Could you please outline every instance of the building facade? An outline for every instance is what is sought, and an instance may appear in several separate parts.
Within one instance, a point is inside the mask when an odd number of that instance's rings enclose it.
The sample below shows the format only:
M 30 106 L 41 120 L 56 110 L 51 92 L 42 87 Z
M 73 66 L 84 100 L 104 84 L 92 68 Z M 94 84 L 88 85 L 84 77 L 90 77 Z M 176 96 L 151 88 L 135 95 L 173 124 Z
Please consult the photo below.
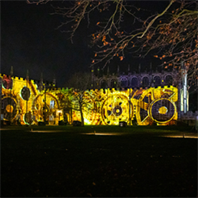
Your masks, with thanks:
M 90 106 L 83 109 L 84 123 L 88 125 L 117 125 L 122 121 L 123 121 L 130 125 L 134 124 L 135 122 L 139 125 L 151 125 L 155 123 L 158 125 L 174 125 L 179 118 L 188 111 L 188 93 L 187 86 L 185 83 L 185 76 L 183 77 L 178 73 L 174 71 L 171 72 L 135 73 L 122 74 L 98 76 L 94 75 L 92 70 L 92 80 L 91 89 L 87 90 L 84 95 L 86 102 Z M 1 119 L 6 122 L 9 122 L 13 124 L 20 124 L 24 125 L 37 124 L 41 122 L 46 122 L 50 125 L 58 125 L 63 120 L 71 123 L 76 120 L 80 121 L 81 119 L 80 112 L 75 110 L 74 106 L 79 105 L 74 101 L 72 99 L 72 89 L 64 88 L 55 88 L 55 84 L 47 85 L 41 80 L 39 84 L 32 80 L 15 77 L 12 77 L 4 75 L 0 75 L 1 85 Z

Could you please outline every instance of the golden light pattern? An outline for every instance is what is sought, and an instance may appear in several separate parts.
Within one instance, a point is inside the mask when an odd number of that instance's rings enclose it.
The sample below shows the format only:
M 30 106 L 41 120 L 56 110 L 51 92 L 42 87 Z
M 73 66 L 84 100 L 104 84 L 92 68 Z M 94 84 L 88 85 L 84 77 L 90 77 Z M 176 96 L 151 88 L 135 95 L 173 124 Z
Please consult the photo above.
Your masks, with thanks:
M 117 90 L 113 89 L 87 90 L 85 96 L 85 105 L 83 109 L 84 124 L 89 125 L 118 125 L 121 120 L 128 124 L 132 124 L 134 119 L 136 119 L 138 125 L 151 125 L 154 121 L 159 125 L 167 125 L 174 124 L 178 116 L 177 108 L 178 104 L 178 89 L 172 86 L 156 87 L 152 87 L 147 89 L 142 88 L 138 89 Z M 21 124 L 38 124 L 39 121 L 44 121 L 44 113 L 46 117 L 46 121 L 50 121 L 53 124 L 58 125 L 60 121 L 64 119 L 64 115 L 66 115 L 68 121 L 71 123 L 76 120 L 81 120 L 80 112 L 72 108 L 71 112 L 64 110 L 68 108 L 69 101 L 63 102 L 63 98 L 68 98 L 74 107 L 77 103 L 72 100 L 70 89 L 56 89 L 39 91 L 36 84 L 33 80 L 27 81 L 21 78 L 16 77 L 12 79 L 12 88 L 8 87 L 2 86 L 2 102 L 6 104 L 1 108 L 4 109 L 4 120 L 9 120 L 16 121 L 17 117 L 20 117 Z M 4 77 L 0 75 L 1 79 Z
M 132 105 L 133 104 L 129 105 L 130 102 L 126 93 L 118 92 L 112 93 L 103 101 L 101 112 L 102 116 L 102 120 L 103 124 L 114 125 L 118 125 L 120 121 L 128 122 L 131 117 L 133 116 L 132 113 Z
M 139 125 L 147 125 L 151 124 L 155 122 L 159 125 L 169 124 L 171 120 L 177 120 L 177 109 L 175 104 L 178 100 L 178 89 L 172 86 L 168 87 L 169 86 L 165 86 L 164 88 L 160 87 L 154 88 L 153 87 L 146 90 L 140 90 L 136 91 L 133 97 L 134 102 L 132 103 L 136 103 L 137 107 L 136 112 L 136 116 L 138 124 Z M 162 107 L 166 108 L 168 113 L 165 114 L 158 110 Z
M 83 102 L 86 105 L 83 105 L 83 111 L 84 121 L 86 125 L 98 125 L 100 120 L 99 117 L 99 113 L 98 115 L 97 110 L 96 101 L 95 103 L 96 98 L 88 92 L 87 91 L 84 95 L 84 99 L 85 98 Z M 80 111 L 73 111 L 73 118 L 71 119 L 81 121 Z M 78 102 L 76 101 L 74 101 L 73 105 L 76 106 L 78 106 Z
M 171 100 L 167 99 L 159 99 L 155 101 L 151 104 L 150 113 L 152 119 L 159 124 L 163 124 L 167 123 L 177 117 L 176 113 L 177 114 L 175 102 L 174 104 Z M 160 114 L 159 109 L 161 105 L 165 108 L 167 108 L 168 109 L 166 114 L 161 113 Z M 158 114 L 157 112 L 158 110 Z M 167 106 L 164 106 L 165 105 Z
M 60 114 L 57 115 L 59 116 L 56 116 L 56 110 L 60 109 L 59 108 L 59 103 L 57 98 L 53 93 L 49 93 L 49 91 L 47 92 L 43 92 L 39 94 L 34 98 L 33 103 L 33 108 L 35 117 L 37 121 L 44 121 L 44 113 L 46 116 L 46 121 L 49 121 L 49 118 L 52 114 L 53 116 L 54 117 L 59 117 L 55 119 L 55 121 L 57 124 L 60 119 L 61 121 L 62 115 Z M 53 100 L 53 104 L 52 102 Z
M 166 114 L 168 111 L 168 109 L 164 106 L 163 106 L 159 108 L 158 113 L 162 114 Z
M 4 120 L 11 121 L 15 120 L 17 113 L 17 104 L 16 99 L 9 94 L 8 96 L 3 95 L 5 96 L 2 98 L 1 99 L 1 108 L 5 110 L 2 111 L 4 115 Z M 3 106 L 5 108 L 2 108 L 2 104 Z
M 13 111 L 13 106 L 8 104 L 6 107 L 6 111 L 9 113 L 12 113 Z

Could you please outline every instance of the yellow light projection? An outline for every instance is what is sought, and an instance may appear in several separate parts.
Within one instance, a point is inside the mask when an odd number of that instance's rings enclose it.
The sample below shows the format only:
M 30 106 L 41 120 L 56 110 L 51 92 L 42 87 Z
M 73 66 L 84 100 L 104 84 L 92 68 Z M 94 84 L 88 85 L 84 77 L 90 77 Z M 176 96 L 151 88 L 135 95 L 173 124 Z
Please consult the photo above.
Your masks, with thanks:
M 168 111 L 168 109 L 164 106 L 163 106 L 159 108 L 158 113 L 162 114 L 166 114 Z
M 44 121 L 44 116 L 46 116 L 46 121 L 49 121 L 49 117 L 51 119 L 53 116 L 55 124 L 58 124 L 58 121 L 63 119 L 62 116 L 64 116 L 60 113 L 59 112 L 57 116 L 55 111 L 59 109 L 59 104 L 58 100 L 55 95 L 51 94 L 53 93 L 45 92 L 41 92 L 41 93 L 37 95 L 33 101 L 33 107 L 35 118 L 38 121 Z
M 13 106 L 8 104 L 6 107 L 6 111 L 9 113 L 12 113 L 14 108 L 13 107 Z
M 132 113 L 133 113 L 132 109 L 132 105 L 128 98 L 128 96 L 126 93 L 122 92 L 115 91 L 115 92 L 110 94 L 104 101 L 101 108 L 101 113 L 102 123 L 107 125 L 118 125 L 120 121 L 128 122 L 132 117 L 133 116 Z
M 120 91 L 113 89 L 87 90 L 84 96 L 84 102 L 83 111 L 84 123 L 88 125 L 118 125 L 121 120 L 131 125 L 133 120 L 136 119 L 138 125 L 150 125 L 155 122 L 159 125 L 165 125 L 174 124 L 178 116 L 177 110 L 178 94 L 178 88 L 171 86 L 162 87 L 143 89 L 129 89 Z M 44 115 L 47 122 L 58 125 L 60 121 L 64 119 L 63 115 L 67 115 L 67 120 L 71 122 L 75 120 L 81 121 L 80 111 L 73 107 L 78 106 L 78 105 L 69 89 L 56 89 L 39 91 L 33 80 L 29 81 L 16 77 L 12 79 L 12 83 L 9 87 L 9 79 L 4 78 L 7 80 L 2 87 L 2 107 L 4 116 L 4 120 L 9 120 L 14 122 L 20 117 L 21 124 L 38 124 L 39 121 L 44 121 Z M 71 112 L 64 111 L 64 109 L 70 109 L 66 106 L 70 103 L 72 103 Z M 63 101 L 64 97 L 69 99 L 64 103 Z M 3 76 L 0 75 L 1 79 Z
M 1 99 L 1 103 L 3 104 L 4 110 L 2 112 L 4 115 L 4 120 L 8 121 L 12 121 L 16 118 L 17 112 L 17 103 L 15 98 L 13 97 L 11 96 L 13 95 L 8 95 L 10 96 L 6 96 Z
M 87 125 L 98 125 L 100 121 L 100 116 L 97 111 L 96 100 L 96 98 L 93 98 L 95 97 L 91 95 L 94 93 L 89 93 L 87 90 L 84 95 L 83 106 L 82 104 L 83 111 L 84 123 Z M 79 101 L 73 101 L 73 107 L 74 111 L 72 113 L 72 120 L 76 120 L 81 121 L 81 118 L 80 111 L 76 111 L 75 109 L 79 109 L 78 102 Z
M 155 122 L 159 125 L 166 125 L 171 123 L 169 122 L 177 120 L 177 112 L 176 103 L 178 99 L 178 94 L 177 88 L 171 86 L 169 87 L 166 86 L 164 87 L 134 90 L 130 89 L 122 91 L 115 91 L 115 89 L 109 90 L 110 89 L 100 91 L 96 90 L 97 94 L 95 97 L 97 106 L 101 107 L 97 111 L 100 115 L 100 124 L 109 125 L 118 125 L 120 121 L 128 122 L 126 123 L 130 124 L 135 117 L 138 125 L 147 125 L 151 124 Z M 84 112 L 85 118 L 86 116 L 86 112 Z M 91 122 L 87 121 L 87 125 Z M 92 92 L 93 95 L 93 89 Z M 100 100 L 97 99 L 100 98 Z
M 5 108 L 3 112 L 4 116 L 4 120 L 13 122 L 15 123 L 17 118 L 18 119 L 19 119 L 21 124 L 25 124 L 26 123 L 25 118 L 27 118 L 29 114 L 32 114 L 32 102 L 33 98 L 37 95 L 38 91 L 36 90 L 37 86 L 32 79 L 30 82 L 22 78 L 14 77 L 8 77 L 5 75 L 2 76 L 0 75 L 4 82 L 5 79 L 5 84 L 3 85 L 2 83 L 2 104 Z
M 153 121 L 157 123 L 159 125 L 170 124 L 168 123 L 172 120 L 177 120 L 177 109 L 175 103 L 178 99 L 178 89 L 172 86 L 168 87 L 166 86 L 164 87 L 150 88 L 146 90 L 142 90 L 141 93 L 137 93 L 138 91 L 134 94 L 133 99 L 134 103 L 136 103 L 137 107 L 136 112 L 136 116 L 138 124 L 139 125 L 147 125 L 152 124 Z

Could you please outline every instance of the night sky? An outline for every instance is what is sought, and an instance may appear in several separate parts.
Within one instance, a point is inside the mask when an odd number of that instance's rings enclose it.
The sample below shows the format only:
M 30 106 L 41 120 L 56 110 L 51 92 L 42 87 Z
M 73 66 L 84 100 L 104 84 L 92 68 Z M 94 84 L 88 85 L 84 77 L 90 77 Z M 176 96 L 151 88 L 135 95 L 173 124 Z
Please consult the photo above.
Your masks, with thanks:
M 94 54 L 93 49 L 88 47 L 90 36 L 89 38 L 90 33 L 85 25 L 80 27 L 73 40 L 73 45 L 69 39 L 69 34 L 61 33 L 59 29 L 56 29 L 60 23 L 62 18 L 58 16 L 49 14 L 54 12 L 51 3 L 40 5 L 30 5 L 25 2 L 27 1 L 1 1 L 1 74 L 10 74 L 11 65 L 13 66 L 14 76 L 17 76 L 25 78 L 27 69 L 29 70 L 30 79 L 39 80 L 42 71 L 45 82 L 46 81 L 51 81 L 55 76 L 58 87 L 63 87 L 72 74 L 79 71 L 84 71 L 88 72 L 91 70 L 90 66 L 92 55 Z M 119 64 L 122 70 L 127 70 L 127 65 L 138 65 L 138 60 L 134 61 L 129 58 L 123 61 L 123 62 Z M 147 59 L 142 65 L 149 65 L 151 60 Z M 155 3 L 155 8 L 162 8 L 158 2 Z M 114 68 L 118 67 L 116 62 Z M 144 4 L 144 6 L 148 6 L 148 3 Z M 149 4 L 152 9 L 154 7 Z

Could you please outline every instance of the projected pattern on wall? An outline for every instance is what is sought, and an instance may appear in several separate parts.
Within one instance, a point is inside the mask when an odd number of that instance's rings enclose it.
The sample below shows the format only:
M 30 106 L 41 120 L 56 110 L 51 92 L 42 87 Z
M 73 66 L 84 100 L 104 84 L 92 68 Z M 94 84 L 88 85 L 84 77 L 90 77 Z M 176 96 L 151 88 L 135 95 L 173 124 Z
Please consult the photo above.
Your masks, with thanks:
M 115 92 L 110 94 L 110 96 L 107 96 L 105 100 L 103 101 L 101 109 L 101 116 L 103 124 L 110 125 L 115 125 L 119 124 L 119 121 L 129 122 L 129 119 L 131 119 L 133 115 L 133 110 L 132 112 L 133 106 L 132 108 L 131 100 L 130 102 L 126 93 L 118 92 L 120 91 L 115 91 Z
M 155 88 L 150 88 L 146 90 L 139 90 L 134 93 L 133 100 L 136 100 L 137 107 L 136 110 L 136 115 L 137 121 L 139 125 L 147 125 L 151 123 L 151 121 L 155 121 L 159 124 L 167 124 L 172 120 L 177 120 L 177 112 L 176 103 L 178 99 L 178 94 L 177 88 L 170 86 L 172 87 L 166 87 L 162 88 L 161 87 Z
M 178 88 L 171 86 L 143 89 L 129 89 L 120 91 L 113 89 L 87 90 L 84 96 L 85 100 L 88 105 L 83 108 L 84 123 L 88 125 L 118 125 L 121 120 L 131 125 L 136 118 L 138 125 L 148 125 L 154 122 L 160 125 L 174 124 L 174 121 L 177 120 L 178 115 L 177 111 L 178 93 Z M 5 86 L 5 83 L 2 86 L 2 103 L 1 107 L 4 115 L 4 120 L 8 120 L 14 122 L 19 114 L 21 124 L 38 124 L 38 122 L 44 120 L 44 114 L 46 117 L 45 121 L 49 121 L 49 117 L 52 116 L 57 121 L 53 123 L 58 125 L 58 121 L 63 120 L 63 109 L 66 108 L 60 100 L 71 93 L 71 89 L 56 89 L 39 91 L 33 80 L 29 81 L 15 77 L 10 80 L 5 78 L 3 82 L 7 83 L 6 85 L 12 84 L 12 86 Z M 68 117 L 70 123 L 75 120 L 81 120 L 80 112 L 72 108 L 71 114 L 65 113 Z M 73 107 L 78 106 L 78 103 L 72 97 L 68 97 Z M 32 117 L 34 117 L 34 121 L 33 123 Z M 70 103 L 68 102 L 64 104 Z
M 89 94 L 92 96 L 92 103 L 96 104 L 98 110 L 94 111 L 94 110 L 88 112 L 84 110 L 85 124 L 91 124 L 114 125 L 118 125 L 120 121 L 123 121 L 129 123 L 130 125 L 135 118 L 137 121 L 138 125 L 147 125 L 151 124 L 155 122 L 161 125 L 173 124 L 176 119 L 177 121 L 177 111 L 176 104 L 178 99 L 177 88 L 171 86 L 169 87 L 163 87 L 135 90 L 130 89 L 122 91 L 116 91 L 115 89 L 97 90 L 91 90 Z M 75 119 L 80 121 L 80 112 L 74 112 L 73 114 Z

